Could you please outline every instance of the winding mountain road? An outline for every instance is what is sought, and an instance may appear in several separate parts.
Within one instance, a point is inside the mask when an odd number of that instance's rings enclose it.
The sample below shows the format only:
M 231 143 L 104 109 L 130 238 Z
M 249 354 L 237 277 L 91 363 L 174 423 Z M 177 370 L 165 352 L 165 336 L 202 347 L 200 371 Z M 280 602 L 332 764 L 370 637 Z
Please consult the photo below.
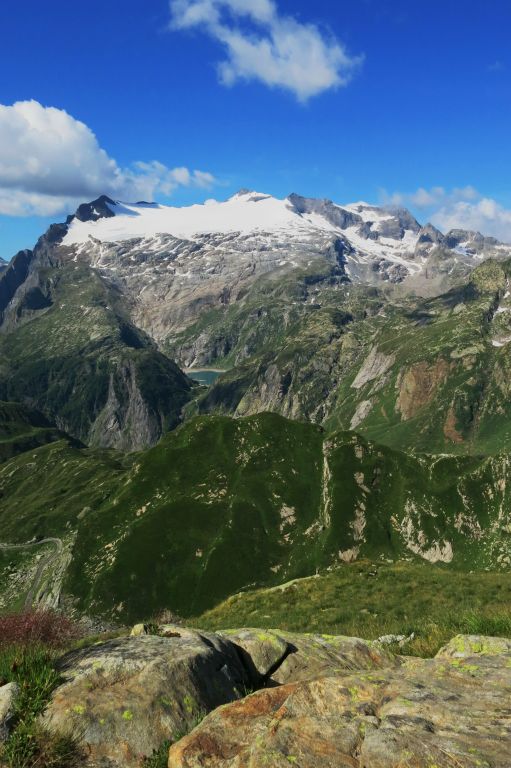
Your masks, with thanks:
M 55 551 L 49 553 L 46 557 L 41 559 L 39 563 L 31 586 L 27 593 L 24 603 L 24 608 L 28 608 L 32 607 L 33 601 L 40 588 L 45 570 L 50 564 L 60 556 L 64 548 L 62 540 L 58 538 L 49 537 L 33 542 L 29 542 L 22 544 L 14 544 L 0 543 L 0 551 L 5 550 L 18 550 L 41 546 L 45 544 L 52 543 L 56 545 Z

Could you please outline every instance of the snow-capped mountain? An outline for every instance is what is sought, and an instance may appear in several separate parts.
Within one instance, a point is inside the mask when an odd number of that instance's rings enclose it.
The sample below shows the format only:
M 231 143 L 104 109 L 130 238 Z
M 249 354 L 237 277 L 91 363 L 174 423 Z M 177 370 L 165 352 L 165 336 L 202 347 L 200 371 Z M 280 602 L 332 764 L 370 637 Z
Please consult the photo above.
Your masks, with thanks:
M 181 331 L 203 310 L 236 301 L 245 294 L 248 286 L 264 275 L 282 276 L 293 270 L 312 270 L 326 263 L 337 280 L 378 284 L 385 281 L 425 293 L 443 289 L 486 257 L 511 255 L 511 248 L 477 234 L 457 231 L 444 235 L 431 225 L 422 227 L 406 209 L 375 207 L 362 202 L 342 206 L 326 200 L 310 199 L 294 194 L 283 200 L 258 192 L 243 190 L 224 202 L 210 200 L 203 204 L 180 208 L 142 202 L 131 204 L 114 201 L 104 196 L 80 207 L 63 228 L 58 249 L 67 258 L 93 266 L 122 290 L 130 302 L 135 321 L 159 341 L 173 331 Z
M 445 235 L 430 224 L 422 227 L 406 209 L 377 207 L 361 202 L 342 206 L 327 200 L 312 199 L 293 194 L 284 200 L 244 189 L 224 202 L 210 200 L 203 204 L 177 208 L 147 202 L 123 203 L 103 196 L 90 203 L 83 203 L 65 223 L 52 225 L 37 247 L 37 255 L 69 263 L 82 263 L 93 268 L 120 294 L 132 320 L 159 343 L 194 324 L 202 312 L 241 301 L 257 281 L 307 276 L 309 283 L 322 275 L 335 287 L 351 281 L 375 285 L 388 284 L 425 294 L 439 293 L 462 278 L 484 258 L 511 256 L 511 247 L 476 233 L 454 231 Z M 25 251 L 12 261 L 0 309 L 9 304 L 21 279 L 30 271 L 31 252 Z
M 489 273 L 483 280 L 494 292 L 483 312 L 486 335 L 496 343 L 492 347 L 507 346 L 510 336 L 507 272 L 496 264 L 480 265 L 486 257 L 511 258 L 511 248 L 476 233 L 454 231 L 445 235 L 430 224 L 422 227 L 407 210 L 378 208 L 362 202 L 346 205 L 292 195 L 282 201 L 265 194 L 243 191 L 226 201 L 180 208 L 142 202 L 129 204 L 103 197 L 82 205 L 63 224 L 53 224 L 32 249 L 18 253 L 0 279 L 0 326 L 4 339 L 16 337 L 18 345 L 12 368 L 4 378 L 4 398 L 53 398 L 48 412 L 63 420 L 57 424 L 82 439 L 118 446 L 151 444 L 189 398 L 189 384 L 175 364 L 185 369 L 205 366 L 242 367 L 235 387 L 213 392 L 214 407 L 239 413 L 282 408 L 284 415 L 323 421 L 334 406 L 338 385 L 352 369 L 355 386 L 377 370 L 387 371 L 393 357 L 365 347 L 364 337 L 344 330 L 375 316 L 375 326 L 368 322 L 367 340 L 396 316 L 408 324 L 426 327 L 443 307 L 456 303 L 455 323 L 464 318 L 464 297 L 478 294 L 477 282 L 468 287 L 467 275 L 477 266 Z M 73 411 L 73 423 L 61 412 L 70 392 L 84 389 L 86 420 L 81 419 L 81 405 Z M 347 425 L 358 425 L 371 400 L 365 395 L 348 414 Z M 456 286 L 457 290 L 437 305 L 428 299 Z M 388 339 L 399 333 L 400 322 L 388 332 Z M 38 367 L 43 349 L 45 361 L 44 376 Z M 293 371 L 288 370 L 289 354 L 295 359 Z
M 420 234 L 420 226 L 406 210 L 387 211 L 361 203 L 343 207 L 327 201 L 307 199 L 294 195 L 282 200 L 265 194 L 242 191 L 225 202 L 209 201 L 202 205 L 179 208 L 143 203 L 132 205 L 114 202 L 104 198 L 91 204 L 88 217 L 85 210 L 71 221 L 62 245 L 75 247 L 78 254 L 94 251 L 95 265 L 105 269 L 112 258 L 113 245 L 129 241 L 134 253 L 159 254 L 177 276 L 192 278 L 197 271 L 203 279 L 218 273 L 220 249 L 224 250 L 221 262 L 233 258 L 236 270 L 247 269 L 254 274 L 279 268 L 309 266 L 312 259 L 325 255 L 333 248 L 347 276 L 357 279 L 374 279 L 374 273 L 380 274 L 382 278 L 397 282 L 421 271 L 422 265 L 416 262 L 414 254 Z
M 312 243 L 318 239 L 341 237 L 344 242 L 344 248 L 355 256 L 384 258 L 413 272 L 421 268 L 410 257 L 417 245 L 421 227 L 408 211 L 400 209 L 386 210 L 362 203 L 345 206 L 337 205 L 328 201 L 309 199 L 294 195 L 284 199 L 277 199 L 269 195 L 243 190 L 224 202 L 209 200 L 205 204 L 179 208 L 147 203 L 126 204 L 101 198 L 88 206 L 82 206 L 81 215 L 72 218 L 67 233 L 62 242 L 63 246 L 83 246 L 97 240 L 103 244 L 137 240 L 144 241 L 150 250 L 158 250 L 163 239 L 169 235 L 176 239 L 202 243 L 208 237 L 226 236 L 231 242 L 238 235 L 240 243 L 247 243 L 257 251 L 265 245 L 274 247 L 278 242 L 281 246 Z
M 226 201 L 207 200 L 204 204 L 185 207 L 174 207 L 142 202 L 131 204 L 116 202 L 104 196 L 91 203 L 80 206 L 76 214 L 68 220 L 67 232 L 61 245 L 80 247 L 96 242 L 103 244 L 138 240 L 146 244 L 149 251 L 159 251 L 162 243 L 168 235 L 179 241 L 204 242 L 207 237 L 224 236 L 232 241 L 235 235 L 258 251 L 265 244 L 274 246 L 277 239 L 281 246 L 312 242 L 318 238 L 341 238 L 354 263 L 375 259 L 388 261 L 387 270 L 394 264 L 398 266 L 398 276 L 392 273 L 382 276 L 401 280 L 422 270 L 426 252 L 434 246 L 442 245 L 461 256 L 474 257 L 508 251 L 507 247 L 495 240 L 476 233 L 455 229 L 445 236 L 429 224 L 423 228 L 406 209 L 375 207 L 362 202 L 342 206 L 326 200 L 304 198 L 294 194 L 283 200 L 266 194 L 243 190 Z

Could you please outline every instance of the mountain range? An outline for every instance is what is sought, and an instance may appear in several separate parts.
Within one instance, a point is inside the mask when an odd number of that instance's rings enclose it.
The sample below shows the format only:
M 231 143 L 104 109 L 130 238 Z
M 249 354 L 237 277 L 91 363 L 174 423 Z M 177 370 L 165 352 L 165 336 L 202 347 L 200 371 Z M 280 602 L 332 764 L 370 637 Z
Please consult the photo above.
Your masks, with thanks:
M 189 616 L 248 586 L 276 584 L 362 557 L 417 558 L 465 568 L 508 568 L 511 562 L 509 501 L 511 289 L 511 246 L 476 232 L 454 230 L 444 234 L 430 224 L 421 225 L 406 209 L 375 207 L 362 202 L 346 205 L 292 195 L 284 200 L 244 189 L 229 200 L 179 208 L 144 202 L 127 204 L 103 196 L 82 205 L 64 223 L 52 225 L 32 249 L 19 252 L 0 273 L 0 513 L 4 551 L 0 548 L 0 579 L 6 594 L 33 593 L 52 601 L 61 588 L 86 611 L 136 617 L 145 605 L 155 610 L 167 606 Z M 47 555 L 47 570 L 34 566 L 37 547 L 12 549 L 33 540 L 61 544 Z M 213 382 L 208 388 L 197 381 L 200 370 L 209 369 Z

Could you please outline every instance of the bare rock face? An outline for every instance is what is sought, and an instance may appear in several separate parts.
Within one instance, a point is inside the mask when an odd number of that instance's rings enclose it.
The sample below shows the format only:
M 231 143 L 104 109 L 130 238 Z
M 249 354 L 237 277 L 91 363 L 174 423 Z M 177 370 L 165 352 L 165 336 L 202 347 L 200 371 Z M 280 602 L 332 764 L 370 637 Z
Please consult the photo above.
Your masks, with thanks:
M 167 740 L 176 742 L 206 715 L 221 705 L 238 700 L 256 688 L 277 687 L 284 681 L 308 680 L 322 674 L 346 673 L 347 669 L 377 670 L 400 663 L 393 655 L 368 642 L 351 638 L 314 636 L 247 629 L 219 634 L 202 633 L 171 625 L 160 626 L 161 636 L 147 635 L 147 627 L 141 624 L 133 628 L 131 636 L 99 644 L 64 656 L 60 664 L 64 682 L 55 692 L 43 719 L 45 725 L 55 732 L 75 734 L 89 758 L 88 764 L 96 768 L 137 767 L 142 756 L 149 756 Z
M 258 692 L 241 701 L 222 707 L 207 717 L 200 726 L 170 749 L 168 768 L 258 768 L 263 765 L 273 768 L 295 765 L 305 768 L 431 768 L 510 768 L 511 721 L 508 698 L 511 688 L 511 642 L 495 638 L 457 637 L 433 659 L 408 658 L 402 665 L 376 671 L 339 672 Z
M 180 411 L 187 399 L 186 390 L 190 391 L 190 385 L 185 376 L 174 363 L 156 351 L 143 351 L 137 360 L 126 358 L 119 362 L 115 371 L 110 372 L 106 402 L 93 423 L 87 436 L 87 442 L 99 446 L 127 451 L 140 450 L 157 443 L 162 434 L 178 424 L 180 417 Z M 158 382 L 159 388 L 153 387 L 154 381 Z
M 171 637 L 144 636 L 120 638 L 69 654 L 62 659 L 61 668 L 64 682 L 55 692 L 43 720 L 51 730 L 62 733 L 72 732 L 80 738 L 92 765 L 104 768 L 138 766 L 142 757 L 151 755 L 166 739 L 175 740 L 188 731 L 208 712 L 220 705 L 239 699 L 253 683 L 232 644 L 217 636 L 180 629 Z
M 340 636 L 302 634 L 271 630 L 244 629 L 231 632 L 221 633 L 246 653 L 253 663 L 257 672 L 272 684 L 283 684 L 311 679 L 327 674 L 343 673 L 347 670 L 381 669 L 398 663 L 395 656 L 377 644 L 356 638 Z

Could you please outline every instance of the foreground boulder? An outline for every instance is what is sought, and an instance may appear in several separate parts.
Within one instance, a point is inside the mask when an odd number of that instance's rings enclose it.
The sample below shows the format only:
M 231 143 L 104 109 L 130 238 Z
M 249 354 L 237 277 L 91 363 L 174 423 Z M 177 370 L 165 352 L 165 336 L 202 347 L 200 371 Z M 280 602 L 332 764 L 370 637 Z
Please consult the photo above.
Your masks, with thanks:
M 148 627 L 137 625 L 130 636 L 98 644 L 65 656 L 60 664 L 64 682 L 54 693 L 43 720 L 50 730 L 62 733 L 73 733 L 89 756 L 89 764 L 103 768 L 138 766 L 144 756 L 149 756 L 167 740 L 177 741 L 209 713 L 221 705 L 238 700 L 254 689 L 277 686 L 284 680 L 304 680 L 323 674 L 341 674 L 354 669 L 375 670 L 399 663 L 394 656 L 371 643 L 356 639 L 302 635 L 249 629 L 221 634 L 200 633 L 172 625 L 160 626 L 160 636 L 150 636 Z
M 168 768 L 287 768 L 291 765 L 309 768 L 509 768 L 511 761 L 511 640 L 460 636 L 454 639 L 431 660 L 410 658 L 388 669 L 357 672 L 337 671 L 331 675 L 263 690 L 235 703 L 221 707 L 210 715 L 189 735 L 170 748 Z
M 6 740 L 9 735 L 14 716 L 19 689 L 16 683 L 13 682 L 0 686 L 0 743 Z
M 243 629 L 220 633 L 244 652 L 247 664 L 253 664 L 255 674 L 260 673 L 267 683 L 280 684 L 309 680 L 320 676 L 344 673 L 348 670 L 372 670 L 396 665 L 400 662 L 393 654 L 376 643 L 352 637 L 294 633 L 274 630 Z
M 208 712 L 220 705 L 240 698 L 253 684 L 233 645 L 219 636 L 179 629 L 170 637 L 147 636 L 125 637 L 98 644 L 69 654 L 62 659 L 60 668 L 65 682 L 55 691 L 44 717 L 44 724 L 53 731 L 73 734 L 78 737 L 94 766 L 138 766 L 143 756 L 149 756 L 166 740 L 176 740 L 191 729 Z

